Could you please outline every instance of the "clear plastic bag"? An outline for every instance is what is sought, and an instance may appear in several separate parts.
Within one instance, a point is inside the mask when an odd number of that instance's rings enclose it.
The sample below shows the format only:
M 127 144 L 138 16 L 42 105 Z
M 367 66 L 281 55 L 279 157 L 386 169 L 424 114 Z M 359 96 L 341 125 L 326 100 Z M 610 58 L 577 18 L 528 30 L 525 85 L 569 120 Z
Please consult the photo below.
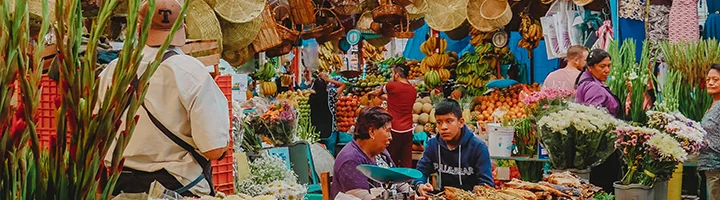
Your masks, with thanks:
M 156 181 L 154 181 L 151 185 L 149 190 L 148 199 L 149 200 L 184 200 L 184 197 L 177 193 L 177 192 L 166 189 L 163 185 Z

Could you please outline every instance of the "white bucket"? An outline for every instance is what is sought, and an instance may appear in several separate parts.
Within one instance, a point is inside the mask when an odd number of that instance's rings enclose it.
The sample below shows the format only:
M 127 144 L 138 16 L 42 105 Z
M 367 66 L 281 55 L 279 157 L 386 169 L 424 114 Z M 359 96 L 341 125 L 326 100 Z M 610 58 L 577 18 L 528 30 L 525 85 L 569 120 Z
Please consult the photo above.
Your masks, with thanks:
M 512 152 L 513 145 L 512 143 L 514 136 L 515 131 L 513 127 L 504 127 L 498 123 L 487 123 L 488 139 L 488 147 L 490 156 L 505 157 L 510 157 Z

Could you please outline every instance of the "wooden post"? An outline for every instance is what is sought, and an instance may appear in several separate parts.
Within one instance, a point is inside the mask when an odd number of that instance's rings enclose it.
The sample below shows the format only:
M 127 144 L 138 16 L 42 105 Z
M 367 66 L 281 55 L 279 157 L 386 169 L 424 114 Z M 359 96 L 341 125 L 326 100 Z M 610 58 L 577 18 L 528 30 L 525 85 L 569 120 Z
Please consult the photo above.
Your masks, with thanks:
M 322 172 L 320 176 L 321 188 L 322 196 L 322 200 L 330 200 L 330 184 L 331 180 L 330 179 L 329 172 Z

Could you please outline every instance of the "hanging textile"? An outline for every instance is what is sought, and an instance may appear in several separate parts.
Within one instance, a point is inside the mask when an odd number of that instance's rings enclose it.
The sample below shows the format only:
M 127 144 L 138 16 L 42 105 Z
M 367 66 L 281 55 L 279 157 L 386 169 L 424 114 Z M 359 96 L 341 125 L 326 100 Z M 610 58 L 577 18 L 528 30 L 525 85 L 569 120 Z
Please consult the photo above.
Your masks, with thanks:
M 650 5 L 649 19 L 647 19 L 648 27 L 648 32 L 647 39 L 648 39 L 651 57 L 657 56 L 659 62 L 664 62 L 664 58 L 661 51 L 659 51 L 660 42 L 668 39 L 669 31 L 669 26 L 670 6 L 664 5 Z
M 708 39 L 720 39 L 720 14 L 710 14 L 707 19 L 705 25 L 703 38 Z
M 699 40 L 699 26 L 696 22 L 698 21 L 698 11 L 697 0 L 673 0 L 670 14 L 669 29 L 669 40 L 672 42 L 677 42 L 681 41 L 694 42 Z
M 593 46 L 592 47 L 593 49 L 597 48 L 606 50 L 607 52 L 609 45 L 614 38 L 614 33 L 612 23 L 609 19 L 602 23 L 604 24 L 598 28 L 598 31 L 596 31 L 597 40 Z
M 646 38 L 645 23 L 642 21 L 624 18 L 619 18 L 619 22 L 620 40 L 621 42 L 627 39 L 634 39 L 636 44 L 637 44 L 636 49 L 636 61 L 639 61 L 642 56 L 642 52 L 643 44 Z
M 645 12 L 646 8 L 645 4 L 645 0 L 619 0 L 619 17 L 621 18 L 632 19 L 642 21 L 645 19 Z

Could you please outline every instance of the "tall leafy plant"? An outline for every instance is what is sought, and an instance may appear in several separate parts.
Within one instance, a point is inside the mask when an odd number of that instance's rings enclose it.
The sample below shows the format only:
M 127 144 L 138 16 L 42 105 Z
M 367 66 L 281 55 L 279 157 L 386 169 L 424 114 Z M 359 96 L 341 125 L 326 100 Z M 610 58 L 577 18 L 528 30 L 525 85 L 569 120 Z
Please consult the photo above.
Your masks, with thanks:
M 609 79 L 607 83 L 612 92 L 619 98 L 619 106 L 623 111 L 625 115 L 620 117 L 626 120 L 630 120 L 634 122 L 643 123 L 647 120 L 645 113 L 648 108 L 644 106 L 645 98 L 651 82 L 651 73 L 650 66 L 651 60 L 649 47 L 647 42 L 644 42 L 640 62 L 637 62 L 636 51 L 636 42 L 632 39 L 624 40 L 621 47 L 617 41 L 613 41 L 609 48 L 609 52 L 612 59 L 612 65 Z
M 684 100 L 679 102 L 679 111 L 695 121 L 700 121 L 708 108 L 712 105 L 712 97 L 706 93 L 704 86 L 705 77 L 711 65 L 715 63 L 720 63 L 720 43 L 716 40 L 702 40 L 697 42 L 681 42 L 675 43 L 665 42 L 660 45 L 667 62 L 669 68 L 680 73 L 682 79 L 682 83 L 679 87 L 679 98 Z

